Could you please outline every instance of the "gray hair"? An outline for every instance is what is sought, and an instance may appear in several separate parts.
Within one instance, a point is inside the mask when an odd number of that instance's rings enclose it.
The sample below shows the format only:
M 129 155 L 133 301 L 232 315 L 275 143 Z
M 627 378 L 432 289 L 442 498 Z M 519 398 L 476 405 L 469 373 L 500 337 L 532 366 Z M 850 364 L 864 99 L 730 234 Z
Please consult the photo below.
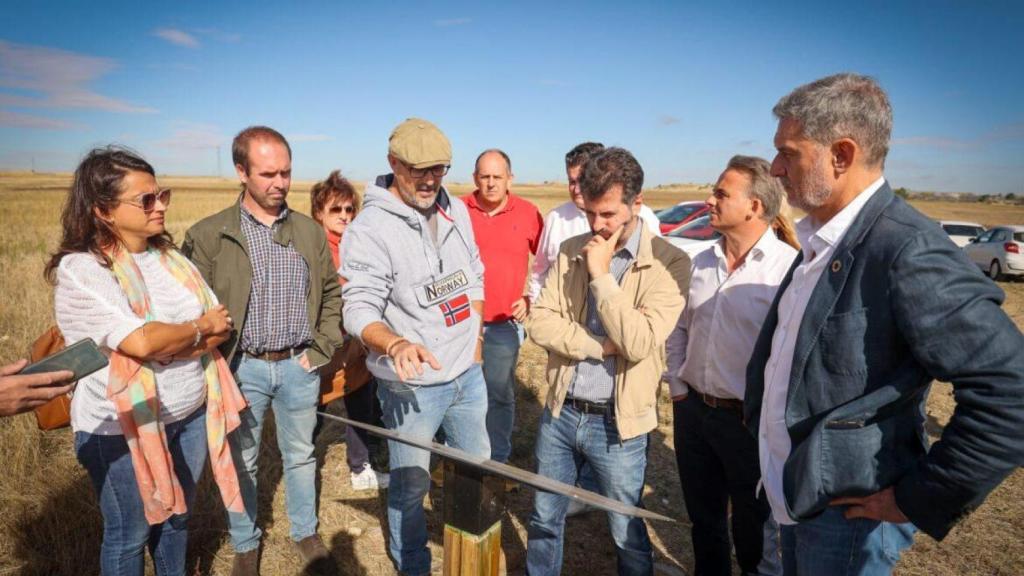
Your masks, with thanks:
M 746 174 L 750 179 L 750 185 L 747 193 L 748 197 L 759 200 L 763 207 L 763 213 L 761 219 L 770 223 L 777 217 L 782 208 L 785 192 L 778 178 L 771 176 L 771 164 L 766 160 L 758 157 L 750 156 L 736 155 L 729 160 L 726 170 L 734 170 Z
M 865 152 L 865 161 L 870 166 L 884 165 L 892 129 L 892 109 L 885 91 L 871 77 L 849 73 L 829 76 L 799 87 L 778 101 L 772 111 L 779 120 L 792 119 L 798 122 L 804 134 L 814 141 L 827 147 L 839 138 L 852 138 Z
M 512 174 L 511 161 L 508 155 L 503 150 L 496 148 L 489 148 L 480 153 L 477 158 L 474 165 L 474 174 L 477 174 L 479 170 L 479 162 L 484 156 L 490 153 L 495 153 L 500 155 L 504 160 L 506 164 L 508 174 Z

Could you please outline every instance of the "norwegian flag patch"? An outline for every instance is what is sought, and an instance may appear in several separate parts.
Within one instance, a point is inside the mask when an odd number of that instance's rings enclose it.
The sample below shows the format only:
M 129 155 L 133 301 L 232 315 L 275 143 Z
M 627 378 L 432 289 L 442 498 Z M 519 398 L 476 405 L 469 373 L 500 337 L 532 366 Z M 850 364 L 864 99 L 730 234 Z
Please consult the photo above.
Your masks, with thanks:
M 442 303 L 439 305 L 444 317 L 446 327 L 451 327 L 469 318 L 471 314 L 470 302 L 467 293 Z

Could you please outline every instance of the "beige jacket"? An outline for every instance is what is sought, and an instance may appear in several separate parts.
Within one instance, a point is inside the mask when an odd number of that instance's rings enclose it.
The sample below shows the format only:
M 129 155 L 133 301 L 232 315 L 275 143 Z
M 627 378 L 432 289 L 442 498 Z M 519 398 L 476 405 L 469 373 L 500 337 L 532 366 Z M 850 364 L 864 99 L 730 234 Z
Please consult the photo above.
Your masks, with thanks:
M 653 237 L 647 227 L 642 227 L 637 259 L 624 273 L 621 287 L 610 273 L 590 281 L 584 256 L 579 253 L 593 235 L 588 233 L 568 239 L 562 244 L 556 263 L 549 271 L 540 295 L 533 304 L 526 326 L 529 336 L 549 353 L 546 371 L 550 388 L 546 404 L 554 417 L 558 417 L 578 362 L 587 358 L 602 359 L 602 340 L 588 332 L 585 326 L 588 288 L 593 290 L 600 320 L 608 336 L 621 353 L 617 356 L 615 382 L 615 417 L 620 437 L 625 440 L 648 432 L 657 426 L 656 398 L 664 363 L 664 344 L 675 325 L 684 306 L 690 278 L 690 259 L 686 254 L 661 238 Z

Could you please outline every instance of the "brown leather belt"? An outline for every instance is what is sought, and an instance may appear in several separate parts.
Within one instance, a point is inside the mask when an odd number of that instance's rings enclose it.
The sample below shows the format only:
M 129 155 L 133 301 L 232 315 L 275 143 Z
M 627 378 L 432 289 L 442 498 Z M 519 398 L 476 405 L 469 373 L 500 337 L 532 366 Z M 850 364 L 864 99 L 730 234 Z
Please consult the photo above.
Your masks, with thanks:
M 271 362 L 276 362 L 288 359 L 299 355 L 305 351 L 307 347 L 297 347 L 276 351 L 268 351 L 260 353 L 255 353 L 247 351 L 243 351 L 245 355 L 251 358 Z
M 697 394 L 706 405 L 712 408 L 717 408 L 737 411 L 741 413 L 743 412 L 743 401 L 735 399 L 720 398 L 698 391 Z
M 565 403 L 572 406 L 578 411 L 585 414 L 614 415 L 614 404 L 607 402 L 599 403 L 581 399 L 567 397 Z

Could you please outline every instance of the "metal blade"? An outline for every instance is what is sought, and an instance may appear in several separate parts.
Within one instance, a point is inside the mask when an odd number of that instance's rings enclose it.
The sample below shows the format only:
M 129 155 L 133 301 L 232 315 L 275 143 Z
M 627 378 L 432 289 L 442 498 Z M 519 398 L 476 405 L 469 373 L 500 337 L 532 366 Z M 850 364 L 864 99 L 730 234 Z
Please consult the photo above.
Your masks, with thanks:
M 648 510 L 627 504 L 578 487 L 569 485 L 510 465 L 475 456 L 458 449 L 429 441 L 414 439 L 397 432 L 318 411 L 321 416 L 363 429 L 373 434 L 426 450 L 452 460 L 480 468 L 489 473 L 529 485 L 541 490 L 562 495 L 603 510 L 630 516 L 672 522 L 676 520 Z

